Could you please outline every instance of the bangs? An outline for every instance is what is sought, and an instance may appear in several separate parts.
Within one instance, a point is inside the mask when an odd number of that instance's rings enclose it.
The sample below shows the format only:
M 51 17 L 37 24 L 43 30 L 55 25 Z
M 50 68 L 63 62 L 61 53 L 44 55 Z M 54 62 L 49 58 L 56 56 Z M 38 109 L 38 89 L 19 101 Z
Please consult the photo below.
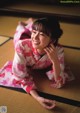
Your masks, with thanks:
M 44 17 L 46 18 L 40 18 L 34 21 L 32 26 L 32 30 L 36 30 L 37 31 L 42 32 L 48 36 L 53 40 L 58 40 L 61 36 L 63 33 L 62 29 L 60 27 L 59 20 L 55 17 L 48 17 L 50 18 Z
M 46 24 L 38 22 L 35 22 L 32 26 L 32 30 L 36 30 L 37 31 L 42 32 L 48 36 L 50 36 L 50 32 Z

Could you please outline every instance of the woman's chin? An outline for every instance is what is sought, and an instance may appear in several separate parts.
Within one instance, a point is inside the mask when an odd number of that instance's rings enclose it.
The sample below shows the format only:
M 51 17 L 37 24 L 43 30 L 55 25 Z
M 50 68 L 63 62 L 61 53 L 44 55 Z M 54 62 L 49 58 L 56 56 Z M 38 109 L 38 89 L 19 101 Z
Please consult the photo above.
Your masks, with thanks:
M 41 50 L 43 50 L 43 48 L 38 44 L 33 44 L 33 48 Z
M 33 43 L 33 47 L 36 49 L 39 49 L 39 46 L 38 45 L 34 45 Z

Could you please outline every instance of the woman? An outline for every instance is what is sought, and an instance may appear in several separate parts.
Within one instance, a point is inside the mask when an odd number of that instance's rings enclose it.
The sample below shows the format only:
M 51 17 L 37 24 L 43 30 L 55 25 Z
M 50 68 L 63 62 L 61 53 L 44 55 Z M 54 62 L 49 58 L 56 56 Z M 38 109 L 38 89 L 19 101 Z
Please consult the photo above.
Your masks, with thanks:
M 50 70 L 46 73 L 49 79 L 53 81 L 53 87 L 60 88 L 65 82 L 64 64 L 63 48 L 59 45 L 58 44 L 58 40 L 62 34 L 62 30 L 61 29 L 58 21 L 54 18 L 40 18 L 42 19 L 35 20 L 33 24 L 32 25 L 32 29 L 30 30 L 29 27 L 23 25 L 23 23 L 20 24 L 21 26 L 18 26 L 17 31 L 17 32 L 14 38 L 15 46 L 15 54 L 13 62 L 13 68 L 12 66 L 14 77 L 15 75 L 16 80 L 18 80 L 21 85 L 21 86 L 26 92 L 31 94 L 42 106 L 48 109 L 51 109 L 55 107 L 55 101 L 47 99 L 44 98 L 39 96 L 37 92 L 37 89 L 34 82 L 32 78 L 32 75 L 29 74 L 28 69 L 29 65 L 32 69 L 44 69 L 52 65 L 52 69 Z M 30 33 L 31 31 L 31 38 L 27 38 L 30 37 Z M 20 31 L 21 27 L 22 27 L 21 34 Z M 25 37 L 25 38 L 23 41 L 22 39 Z M 18 34 L 19 32 L 19 36 Z
M 34 21 L 34 23 L 31 19 L 28 25 L 22 22 L 21 21 L 17 27 L 16 32 L 14 36 L 14 40 L 15 52 L 13 63 L 12 63 L 7 66 L 5 66 L 9 76 L 10 71 L 13 71 L 10 73 L 14 76 L 11 80 L 11 84 L 15 86 L 17 86 L 13 84 L 16 84 L 23 88 L 23 89 L 33 97 L 44 107 L 48 109 L 53 109 L 55 106 L 55 101 L 41 97 L 39 95 L 37 91 L 39 91 L 38 90 L 34 82 L 32 74 L 30 71 L 31 70 L 37 70 L 49 68 L 48 71 L 47 70 L 46 74 L 51 82 L 52 83 L 54 84 L 50 85 L 55 88 L 61 88 L 69 79 L 69 77 L 65 70 L 64 57 L 64 53 L 63 48 L 62 46 L 58 44 L 58 41 L 63 32 L 62 31 L 60 27 L 59 21 L 55 18 L 41 18 Z M 4 72 L 0 76 L 5 75 Z M 50 68 L 48 67 L 52 67 Z

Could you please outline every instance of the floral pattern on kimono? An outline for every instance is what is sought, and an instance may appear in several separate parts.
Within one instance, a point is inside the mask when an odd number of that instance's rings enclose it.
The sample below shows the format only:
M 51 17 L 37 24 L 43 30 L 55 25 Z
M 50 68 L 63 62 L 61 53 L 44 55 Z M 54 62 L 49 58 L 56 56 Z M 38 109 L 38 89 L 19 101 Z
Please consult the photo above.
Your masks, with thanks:
M 29 66 L 33 68 L 31 69 L 41 69 L 45 68 L 44 69 L 50 66 L 51 64 L 51 62 L 47 55 L 48 54 L 46 54 L 41 57 L 37 51 L 33 48 L 31 41 L 31 39 L 27 39 L 23 40 L 18 41 L 17 45 L 16 43 L 15 53 L 15 56 L 13 62 L 12 70 L 14 75 L 16 79 L 16 80 L 20 80 L 21 82 L 21 86 L 25 91 L 29 93 L 30 91 L 31 90 L 36 88 L 35 84 L 32 77 L 28 72 L 28 68 L 27 67 Z M 63 48 L 61 45 L 58 45 L 56 48 L 57 53 L 60 64 L 61 70 L 61 72 L 58 78 L 58 80 L 62 81 L 61 82 L 60 86 L 57 87 L 59 88 L 65 84 L 68 79 L 69 78 L 67 73 L 65 71 L 64 57 L 64 53 Z M 54 80 L 54 69 L 52 69 L 47 72 L 46 73 L 47 77 L 48 75 L 49 80 L 53 81 L 53 84 L 56 84 L 57 81 Z
M 30 74 L 28 69 L 29 65 L 32 69 L 44 69 L 50 66 L 51 64 L 51 62 L 48 57 L 47 54 L 43 55 L 44 56 L 38 55 L 40 54 L 36 51 L 37 50 L 33 48 L 30 37 L 32 28 L 31 30 L 32 23 L 27 26 L 18 25 L 14 36 L 15 55 L 14 58 L 13 62 L 7 62 L 1 70 L 0 68 L 0 85 L 15 87 L 22 88 L 29 94 L 32 89 L 36 89 L 37 88 L 33 80 L 33 78 L 31 74 Z M 71 74 L 70 72 L 71 76 L 67 73 L 65 66 L 64 59 L 64 51 L 62 46 L 61 45 L 57 45 L 56 48 L 57 53 L 60 64 L 61 70 L 61 72 L 58 78 L 61 82 L 61 86 L 58 86 L 58 88 L 62 86 L 66 83 L 66 81 L 72 80 L 74 79 L 72 75 L 72 72 Z M 54 85 L 55 85 L 57 81 L 54 80 L 54 69 L 52 69 L 47 72 L 46 73 L 47 77 L 48 75 L 49 80 L 51 80 L 53 84 Z M 23 38 L 24 34 L 26 34 L 25 37 L 24 36 Z

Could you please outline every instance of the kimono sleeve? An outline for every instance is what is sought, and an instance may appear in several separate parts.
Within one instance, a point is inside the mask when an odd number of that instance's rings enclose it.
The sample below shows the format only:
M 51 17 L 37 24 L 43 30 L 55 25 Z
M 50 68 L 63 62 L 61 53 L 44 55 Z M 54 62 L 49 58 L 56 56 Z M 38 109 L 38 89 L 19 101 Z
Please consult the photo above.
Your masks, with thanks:
M 13 62 L 12 68 L 12 72 L 16 80 L 16 83 L 20 84 L 23 89 L 28 93 L 33 89 L 35 89 L 36 88 L 32 77 L 30 74 L 29 76 L 28 69 L 26 66 L 26 59 L 24 55 L 24 48 L 21 43 L 21 41 L 19 41 L 16 46 L 16 48 Z
M 32 23 L 29 24 L 25 26 L 19 23 L 16 29 L 14 36 L 14 47 L 18 41 L 24 39 L 30 38 L 31 37 Z
M 64 61 L 64 50 L 62 46 L 60 48 L 59 46 L 57 50 L 58 56 L 58 57 L 60 64 L 61 71 L 59 76 L 57 80 L 58 81 L 55 81 L 54 76 L 54 69 L 50 70 L 47 72 L 46 73 L 50 81 L 51 79 L 53 84 L 61 83 L 57 85 L 55 85 L 57 89 L 58 88 L 59 88 L 63 86 L 63 84 L 65 84 L 66 79 L 64 69 L 64 64 L 65 66 Z

